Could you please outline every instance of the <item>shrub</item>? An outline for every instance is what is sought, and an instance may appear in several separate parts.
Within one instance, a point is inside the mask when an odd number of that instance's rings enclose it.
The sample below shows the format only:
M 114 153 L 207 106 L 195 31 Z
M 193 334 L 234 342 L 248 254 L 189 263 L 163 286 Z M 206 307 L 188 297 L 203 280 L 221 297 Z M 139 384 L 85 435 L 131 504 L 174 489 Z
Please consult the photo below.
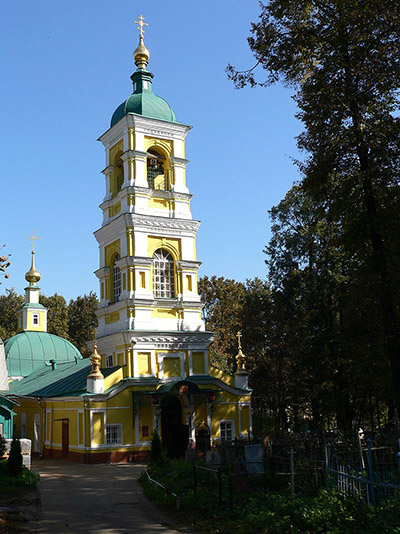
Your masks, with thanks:
M 8 469 L 11 476 L 15 477 L 19 475 L 22 471 L 23 459 L 22 457 L 20 441 L 14 438 L 13 439 L 11 444 L 10 453 L 8 459 Z
M 6 452 L 6 442 L 4 437 L 1 433 L 0 436 L 0 458 L 4 456 Z
M 163 448 L 159 433 L 155 430 L 152 437 L 151 442 L 151 446 L 150 457 L 151 463 L 160 464 L 165 463 L 166 459 L 166 454 Z

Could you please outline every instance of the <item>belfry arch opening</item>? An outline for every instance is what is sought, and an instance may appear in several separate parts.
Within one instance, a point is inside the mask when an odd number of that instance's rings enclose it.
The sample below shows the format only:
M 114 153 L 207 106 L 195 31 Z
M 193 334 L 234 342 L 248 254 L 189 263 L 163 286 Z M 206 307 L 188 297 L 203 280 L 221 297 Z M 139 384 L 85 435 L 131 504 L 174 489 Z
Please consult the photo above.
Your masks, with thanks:
M 123 162 L 121 158 L 123 152 L 118 152 L 114 158 L 112 179 L 111 188 L 112 198 L 122 189 L 122 187 L 124 180 L 124 167 Z
M 151 147 L 147 152 L 147 180 L 149 189 L 168 191 L 171 189 L 171 175 L 168 158 L 159 150 Z

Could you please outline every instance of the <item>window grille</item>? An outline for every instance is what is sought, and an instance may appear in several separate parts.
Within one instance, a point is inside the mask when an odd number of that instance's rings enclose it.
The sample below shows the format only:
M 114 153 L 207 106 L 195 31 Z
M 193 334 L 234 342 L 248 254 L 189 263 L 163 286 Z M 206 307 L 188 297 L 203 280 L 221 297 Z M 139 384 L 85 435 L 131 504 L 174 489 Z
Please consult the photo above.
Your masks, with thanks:
M 175 295 L 174 272 L 174 262 L 172 257 L 169 253 L 162 249 L 158 249 L 153 256 L 153 290 L 155 298 L 173 298 Z
M 113 285 L 113 302 L 117 302 L 118 301 L 121 294 L 121 273 L 120 268 L 116 265 L 117 262 L 120 258 L 119 254 L 117 254 L 114 259 L 113 268 L 112 267 Z
M 234 437 L 233 434 L 233 422 L 231 421 L 221 421 L 220 424 L 220 437 L 221 441 L 232 441 Z
M 122 425 L 120 424 L 109 424 L 111 425 L 106 425 L 106 444 L 121 444 L 123 443 L 122 438 Z
M 106 355 L 106 367 L 112 367 L 113 365 L 113 356 L 112 354 L 110 355 Z

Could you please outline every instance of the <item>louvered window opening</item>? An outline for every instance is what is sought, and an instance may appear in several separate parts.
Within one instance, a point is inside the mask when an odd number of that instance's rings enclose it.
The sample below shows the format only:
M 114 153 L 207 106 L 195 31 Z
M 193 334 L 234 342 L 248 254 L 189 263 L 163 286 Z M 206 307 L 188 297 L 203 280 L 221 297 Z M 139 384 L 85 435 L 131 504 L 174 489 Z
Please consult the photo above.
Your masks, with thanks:
M 159 248 L 154 254 L 153 259 L 153 290 L 155 298 L 173 298 L 175 295 L 174 272 L 174 262 L 172 256 L 167 252 Z
M 116 263 L 120 258 L 121 257 L 117 254 L 114 260 L 113 267 L 112 276 L 113 274 L 113 302 L 114 302 L 118 301 L 121 293 L 121 273 L 120 269 L 116 264 Z

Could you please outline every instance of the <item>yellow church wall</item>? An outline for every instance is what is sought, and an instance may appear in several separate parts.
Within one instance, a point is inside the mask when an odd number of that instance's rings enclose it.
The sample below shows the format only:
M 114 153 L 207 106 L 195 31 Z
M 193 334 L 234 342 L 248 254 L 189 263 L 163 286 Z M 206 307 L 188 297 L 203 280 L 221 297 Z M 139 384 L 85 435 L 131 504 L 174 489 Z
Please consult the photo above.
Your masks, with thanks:
M 100 445 L 104 443 L 104 412 L 92 412 L 92 443 L 95 445 Z
M 181 375 L 181 365 L 180 358 L 168 357 L 169 358 L 164 358 L 164 378 L 180 377 Z
M 41 332 L 45 331 L 45 311 L 41 310 L 33 311 L 28 310 L 27 313 L 27 326 L 29 330 L 34 331 Z M 33 322 L 33 316 L 34 314 L 39 315 L 39 325 L 34 325 Z
M 204 352 L 193 352 L 192 356 L 193 368 L 193 373 L 196 374 L 204 374 L 205 372 L 205 363 Z
M 203 404 L 199 404 L 195 406 L 195 418 L 196 426 L 200 424 L 200 423 L 204 423 L 207 424 L 207 406 L 204 402 Z
M 173 309 L 155 308 L 151 310 L 151 317 L 154 318 L 164 318 L 168 319 L 177 318 L 178 316 L 178 310 Z
M 138 362 L 138 374 L 141 375 L 147 375 L 151 374 L 151 353 L 149 352 L 139 352 L 137 356 Z
M 149 441 L 152 437 L 153 417 L 152 406 L 150 402 L 149 405 L 141 406 L 139 413 L 139 441 Z M 144 431 L 147 426 L 147 435 L 145 435 Z
M 241 406 L 240 416 L 241 424 L 240 429 L 239 429 L 241 434 L 247 434 L 249 433 L 250 425 L 250 407 L 248 406 Z
M 176 261 L 181 259 L 181 240 L 177 238 L 161 238 L 157 236 L 148 236 L 148 256 L 151 258 L 156 250 L 162 248 L 170 252 Z

